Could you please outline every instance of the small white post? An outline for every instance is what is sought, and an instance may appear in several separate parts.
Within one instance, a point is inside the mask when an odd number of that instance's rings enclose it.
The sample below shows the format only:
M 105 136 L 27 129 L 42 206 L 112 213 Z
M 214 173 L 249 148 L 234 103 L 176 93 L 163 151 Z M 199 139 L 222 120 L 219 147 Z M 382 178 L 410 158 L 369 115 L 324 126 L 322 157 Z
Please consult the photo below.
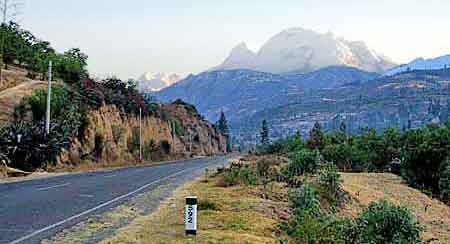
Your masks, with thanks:
M 190 196 L 186 198 L 185 217 L 185 234 L 188 235 L 197 235 L 197 207 L 198 201 L 196 196 Z
M 46 112 L 46 116 L 45 131 L 48 136 L 50 133 L 50 125 L 51 101 L 51 91 L 52 73 L 52 61 L 49 62 L 48 79 L 48 86 L 47 97 Z

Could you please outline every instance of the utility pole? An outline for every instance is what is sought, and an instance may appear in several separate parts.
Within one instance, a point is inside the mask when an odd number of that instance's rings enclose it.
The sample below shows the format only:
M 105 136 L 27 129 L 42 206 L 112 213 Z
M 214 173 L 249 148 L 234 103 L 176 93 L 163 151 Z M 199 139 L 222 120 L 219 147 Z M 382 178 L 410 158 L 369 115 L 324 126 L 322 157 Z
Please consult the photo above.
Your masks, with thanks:
M 48 76 L 48 88 L 47 95 L 46 114 L 46 118 L 45 129 L 46 135 L 48 135 L 50 134 L 50 130 L 51 104 L 51 91 L 52 73 L 52 61 L 49 61 Z
M 142 143 L 143 145 L 142 130 L 142 108 L 140 105 L 139 110 L 139 159 L 142 163 L 143 159 L 143 150 Z M 139 96 L 141 93 L 141 86 L 140 81 L 137 81 L 138 90 Z
M 139 111 L 139 123 L 140 137 L 139 154 L 140 161 L 142 162 L 143 160 L 142 143 L 143 145 L 142 138 L 142 109 L 140 106 Z

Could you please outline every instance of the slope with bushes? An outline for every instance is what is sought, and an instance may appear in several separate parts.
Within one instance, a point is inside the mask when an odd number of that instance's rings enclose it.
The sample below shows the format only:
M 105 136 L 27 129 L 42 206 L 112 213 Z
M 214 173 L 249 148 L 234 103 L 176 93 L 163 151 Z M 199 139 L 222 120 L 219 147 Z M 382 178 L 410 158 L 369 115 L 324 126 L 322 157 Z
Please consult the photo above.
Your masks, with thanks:
M 87 70 L 87 56 L 78 49 L 72 49 L 64 53 L 57 53 L 48 42 L 39 40 L 27 31 L 22 29 L 15 23 L 1 25 L 2 35 L 6 34 L 7 43 L 3 60 L 6 69 L 18 69 L 22 70 L 20 74 L 26 81 L 21 84 L 18 77 L 9 77 L 15 81 L 5 90 L 1 92 L 1 99 L 5 98 L 0 110 L 5 112 L 0 115 L 4 122 L 0 129 L 0 161 L 7 166 L 27 171 L 75 168 L 92 168 L 134 163 L 139 160 L 140 134 L 142 134 L 143 161 L 154 161 L 184 158 L 199 155 L 210 155 L 226 152 L 226 139 L 219 130 L 201 117 L 193 106 L 180 101 L 170 104 L 160 104 L 147 101 L 138 92 L 134 81 L 125 82 L 114 78 L 96 81 L 90 79 Z M 47 64 L 53 62 L 53 77 L 59 80 L 52 85 L 51 102 L 51 118 L 50 131 L 47 135 L 44 129 L 47 98 L 47 90 L 39 89 L 44 83 L 28 79 L 46 79 Z M 142 110 L 142 133 L 139 129 L 138 117 Z
M 216 171 L 205 171 L 205 176 L 178 189 L 170 199 L 151 215 L 139 217 L 129 225 L 121 229 L 102 243 L 147 243 L 302 243 L 448 243 L 450 239 L 450 207 L 405 184 L 400 177 L 387 173 L 338 173 L 337 168 L 333 163 L 326 163 L 320 156 L 310 162 L 318 162 L 317 169 L 308 173 L 301 173 L 295 168 L 302 167 L 301 159 L 290 159 L 282 156 L 266 155 L 260 156 L 250 155 L 231 163 L 229 168 L 220 168 Z M 185 196 L 196 195 L 199 199 L 198 235 L 194 237 L 184 236 L 183 213 Z

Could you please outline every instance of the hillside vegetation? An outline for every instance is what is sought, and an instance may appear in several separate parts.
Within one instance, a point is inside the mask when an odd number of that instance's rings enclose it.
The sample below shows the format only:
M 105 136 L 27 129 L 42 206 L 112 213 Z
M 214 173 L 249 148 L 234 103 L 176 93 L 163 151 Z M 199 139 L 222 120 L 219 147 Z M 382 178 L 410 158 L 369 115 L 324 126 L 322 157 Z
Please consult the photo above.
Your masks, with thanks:
M 317 190 L 318 200 L 320 214 L 309 216 L 307 222 L 294 222 L 306 217 L 298 214 L 306 214 L 295 210 L 294 203 L 300 204 L 302 199 L 309 199 L 306 194 L 299 198 L 295 198 L 296 188 L 282 181 L 271 181 L 268 185 L 259 173 L 262 162 L 270 162 L 272 171 L 286 166 L 286 158 L 269 156 L 257 157 L 251 156 L 234 163 L 231 169 L 221 169 L 217 172 L 207 171 L 203 177 L 180 188 L 157 211 L 148 216 L 139 217 L 129 225 L 119 230 L 102 243 L 281 243 L 328 243 L 369 243 L 368 240 L 358 240 L 356 233 L 365 231 L 363 225 L 358 226 L 358 220 L 363 213 L 379 216 L 374 221 L 380 225 L 389 224 L 381 220 L 392 221 L 392 226 L 387 226 L 372 243 L 398 243 L 401 232 L 393 214 L 400 215 L 405 228 L 413 227 L 411 234 L 417 238 L 402 243 L 417 243 L 421 242 L 446 243 L 450 242 L 450 207 L 436 199 L 431 198 L 425 194 L 404 184 L 400 177 L 387 173 L 340 173 L 342 191 L 345 195 L 345 201 L 333 203 L 334 197 L 323 186 L 317 178 L 303 179 L 303 183 L 312 184 Z M 185 196 L 196 195 L 199 199 L 198 237 L 184 236 L 184 224 L 183 213 Z M 230 178 L 230 172 L 237 169 L 236 163 L 241 164 L 240 173 Z M 388 229 L 394 232 L 394 239 L 388 236 Z M 379 206 L 382 211 L 372 209 L 368 206 Z M 252 178 L 244 175 L 254 175 L 254 180 L 247 181 Z M 292 231 L 292 227 L 299 228 Z M 366 232 L 365 234 L 375 236 Z
M 141 109 L 143 117 L 143 160 L 149 162 L 170 159 L 186 158 L 195 155 L 209 155 L 226 152 L 227 138 L 213 125 L 202 118 L 194 107 L 181 101 L 168 104 L 161 104 L 148 101 L 138 92 L 134 81 L 124 82 L 114 77 L 98 81 L 91 79 L 87 72 L 87 56 L 78 49 L 72 49 L 63 53 L 57 53 L 48 42 L 40 40 L 14 23 L 1 26 L 2 33 L 6 35 L 7 43 L 3 59 L 6 76 L 7 84 L 0 93 L 0 117 L 3 123 L 0 127 L 0 161 L 10 167 L 27 171 L 75 168 L 92 168 L 135 163 L 139 160 L 140 135 L 138 116 Z M 53 62 L 54 79 L 51 96 L 51 116 L 50 133 L 46 134 L 44 129 L 47 97 L 45 83 L 33 79 L 47 79 L 47 69 L 49 61 Z

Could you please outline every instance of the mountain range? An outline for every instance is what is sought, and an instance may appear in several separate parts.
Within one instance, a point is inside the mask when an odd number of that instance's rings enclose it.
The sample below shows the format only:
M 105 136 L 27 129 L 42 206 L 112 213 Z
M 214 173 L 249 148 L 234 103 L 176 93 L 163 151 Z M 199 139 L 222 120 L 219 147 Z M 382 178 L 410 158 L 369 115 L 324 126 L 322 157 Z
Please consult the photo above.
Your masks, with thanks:
M 339 66 L 331 66 L 310 73 L 304 74 L 293 73 L 287 74 L 278 74 L 249 70 L 221 70 L 209 71 L 196 75 L 191 75 L 186 78 L 167 88 L 155 93 L 156 98 L 163 101 L 172 101 L 177 99 L 181 99 L 196 106 L 200 113 L 204 114 L 208 119 L 213 121 L 217 119 L 222 110 L 226 113 L 230 120 L 237 119 L 243 116 L 248 116 L 266 108 L 286 104 L 302 98 L 308 92 L 318 89 L 329 89 L 353 82 L 358 81 L 364 82 L 378 77 L 380 74 L 359 70 L 353 67 Z
M 384 73 L 385 76 L 391 76 L 400 73 L 413 70 L 437 70 L 441 69 L 450 68 L 450 55 L 446 55 L 439 57 L 430 59 L 418 58 L 407 64 L 401 65 L 390 70 Z
M 164 88 L 168 87 L 172 85 L 181 79 L 181 76 L 180 76 L 176 74 L 157 73 L 146 72 L 138 78 L 140 92 L 141 91 L 145 93 L 158 91 Z
M 236 46 L 222 64 L 212 69 L 215 70 L 246 69 L 272 73 L 286 73 L 290 72 L 303 73 L 314 71 L 329 66 L 348 66 L 371 72 L 382 72 L 395 66 L 393 61 L 369 48 L 364 42 L 358 41 L 348 41 L 342 38 L 335 37 L 332 33 L 322 34 L 311 30 L 300 28 L 293 28 L 285 30 L 269 39 L 256 53 L 248 49 L 247 45 L 244 42 Z
M 397 66 L 385 56 L 377 54 L 362 42 L 353 42 L 334 37 L 332 33 L 322 34 L 308 30 L 297 28 L 284 31 L 272 38 L 256 53 L 248 49 L 245 43 L 239 44 L 222 64 L 198 75 L 190 75 L 186 78 L 153 94 L 160 101 L 171 101 L 181 99 L 196 106 L 200 113 L 211 121 L 217 120 L 220 112 L 224 111 L 230 123 L 233 135 L 243 142 L 254 141 L 262 119 L 268 120 L 274 137 L 284 136 L 298 129 L 305 136 L 314 123 L 318 121 L 329 129 L 335 128 L 339 122 L 349 123 L 349 130 L 355 132 L 365 127 L 380 129 L 390 126 L 401 128 L 408 126 L 416 127 L 432 121 L 441 121 L 450 116 L 450 55 L 432 59 L 417 59 L 408 64 Z M 448 98 L 448 113 L 443 108 Z M 427 111 L 434 106 L 433 113 Z

